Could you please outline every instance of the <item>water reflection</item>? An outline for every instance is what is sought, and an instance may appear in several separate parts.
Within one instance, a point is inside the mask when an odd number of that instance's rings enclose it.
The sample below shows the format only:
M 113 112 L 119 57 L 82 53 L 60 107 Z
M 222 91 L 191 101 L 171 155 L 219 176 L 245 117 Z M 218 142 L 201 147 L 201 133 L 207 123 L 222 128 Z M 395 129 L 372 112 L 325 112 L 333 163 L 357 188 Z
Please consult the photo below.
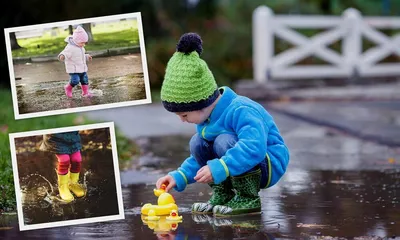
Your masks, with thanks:
M 294 164 L 290 165 L 287 173 L 277 185 L 270 189 L 260 191 L 262 202 L 262 214 L 253 216 L 226 218 L 215 218 L 210 215 L 191 215 L 190 208 L 194 201 L 208 201 L 212 189 L 206 184 L 192 184 L 182 193 L 172 192 L 179 209 L 179 214 L 183 216 L 183 221 L 174 227 L 165 223 L 147 223 L 143 221 L 140 210 L 145 203 L 156 203 L 157 199 L 153 192 L 155 182 L 159 176 L 156 170 L 163 173 L 179 165 L 179 160 L 189 152 L 186 146 L 187 138 L 174 138 L 170 136 L 165 138 L 155 138 L 143 143 L 144 154 L 151 152 L 154 159 L 162 159 L 160 163 L 155 162 L 150 165 L 141 165 L 142 170 L 148 171 L 146 176 L 137 175 L 137 170 L 122 172 L 122 191 L 125 210 L 125 219 L 116 221 L 93 224 L 87 224 L 62 228 L 33 231 L 30 236 L 71 239 L 78 237 L 88 239 L 102 238 L 125 239 L 273 239 L 316 239 L 328 236 L 351 238 L 363 236 L 372 236 L 384 238 L 400 237 L 400 210 L 399 206 L 400 170 L 396 164 L 391 169 L 383 170 L 363 170 L 362 165 L 356 170 L 319 170 L 314 166 L 308 170 L 307 165 L 300 166 L 298 155 L 293 155 Z M 345 161 L 339 158 L 347 154 L 354 155 L 354 151 L 348 149 L 343 153 L 333 156 L 322 169 L 328 169 L 337 162 Z M 0 237 L 5 236 L 20 237 L 26 235 L 17 228 L 5 231 L 0 231 Z M 363 161 L 365 155 L 361 155 L 359 160 Z M 149 171 L 150 167 L 158 168 L 153 171 Z M 313 162 L 322 161 L 313 158 Z
M 64 90 L 65 80 L 61 81 L 34 83 L 36 84 L 22 84 L 17 86 L 17 93 L 19 112 L 21 114 L 45 111 L 79 107 L 122 102 L 138 100 L 146 98 L 144 79 L 143 73 L 137 73 L 120 77 L 110 78 L 99 78 L 90 80 L 90 90 L 93 96 L 90 98 L 81 97 L 81 90 L 80 86 L 76 86 L 73 90 L 73 98 L 69 99 L 65 96 Z

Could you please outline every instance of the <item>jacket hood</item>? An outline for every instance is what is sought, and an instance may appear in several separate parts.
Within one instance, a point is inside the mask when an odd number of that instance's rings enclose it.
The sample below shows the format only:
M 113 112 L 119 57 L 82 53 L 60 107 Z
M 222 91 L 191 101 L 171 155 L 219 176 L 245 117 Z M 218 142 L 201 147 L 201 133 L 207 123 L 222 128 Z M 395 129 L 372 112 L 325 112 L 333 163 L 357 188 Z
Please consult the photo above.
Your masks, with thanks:
M 69 44 L 76 45 L 73 40 L 72 35 L 67 36 L 64 40 L 66 42 Z

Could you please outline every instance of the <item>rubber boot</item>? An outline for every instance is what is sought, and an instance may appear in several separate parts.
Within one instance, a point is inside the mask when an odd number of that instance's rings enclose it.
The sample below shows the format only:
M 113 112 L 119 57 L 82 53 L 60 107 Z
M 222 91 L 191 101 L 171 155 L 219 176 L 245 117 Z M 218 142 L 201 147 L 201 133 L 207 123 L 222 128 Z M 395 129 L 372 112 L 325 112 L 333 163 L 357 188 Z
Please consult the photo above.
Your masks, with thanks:
M 66 96 L 69 98 L 72 98 L 72 91 L 73 87 L 68 83 L 68 84 L 64 86 Z
M 214 206 L 213 210 L 214 216 L 219 217 L 239 215 L 246 214 L 253 214 L 261 212 L 261 201 L 258 193 L 260 189 L 261 171 L 260 169 L 247 173 L 247 174 L 235 177 L 231 177 L 232 184 L 236 195 L 227 203 L 223 205 Z
M 77 197 L 82 197 L 86 194 L 86 190 L 82 185 L 78 183 L 79 179 L 79 173 L 73 173 L 71 172 L 69 173 L 70 175 L 69 190 Z
M 89 85 L 81 85 L 82 91 L 82 96 L 85 97 L 92 97 L 92 96 L 89 91 Z
M 217 205 L 223 205 L 230 201 L 234 196 L 234 192 L 232 190 L 232 183 L 230 179 L 229 178 L 223 182 L 219 184 L 209 184 L 213 191 L 213 193 L 209 201 L 205 203 L 194 203 L 192 206 L 192 213 L 203 214 L 209 214 L 213 212 L 213 207 Z
M 62 199 L 67 202 L 70 202 L 74 200 L 74 198 L 69 189 L 69 178 L 68 174 L 62 175 L 58 174 L 58 186 L 59 192 L 61 199 Z

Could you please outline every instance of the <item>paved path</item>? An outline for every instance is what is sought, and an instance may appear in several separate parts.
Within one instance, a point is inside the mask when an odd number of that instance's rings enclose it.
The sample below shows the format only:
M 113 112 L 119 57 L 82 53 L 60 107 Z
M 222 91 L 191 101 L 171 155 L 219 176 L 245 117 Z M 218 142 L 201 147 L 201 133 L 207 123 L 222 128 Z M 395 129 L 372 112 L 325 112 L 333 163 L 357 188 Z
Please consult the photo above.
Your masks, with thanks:
M 92 61 L 88 63 L 88 74 L 89 78 L 106 78 L 122 76 L 129 74 L 143 73 L 141 54 L 130 54 L 128 55 L 124 55 L 109 57 L 93 57 Z M 44 82 L 61 81 L 68 81 L 69 76 L 65 71 L 65 66 L 63 62 L 52 61 L 54 62 L 26 63 L 28 64 L 13 64 L 15 77 L 20 80 L 16 80 L 16 85 L 25 84 L 32 84 Z

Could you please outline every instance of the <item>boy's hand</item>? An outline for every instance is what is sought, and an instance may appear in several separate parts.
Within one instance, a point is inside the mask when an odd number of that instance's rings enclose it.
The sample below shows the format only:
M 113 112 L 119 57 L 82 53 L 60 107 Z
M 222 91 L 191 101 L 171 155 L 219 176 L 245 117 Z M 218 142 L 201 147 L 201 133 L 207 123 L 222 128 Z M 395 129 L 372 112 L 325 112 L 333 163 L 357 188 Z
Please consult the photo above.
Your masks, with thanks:
M 65 60 L 65 56 L 64 55 L 60 55 L 59 58 L 62 62 L 63 61 Z
M 165 184 L 166 186 L 166 187 L 165 191 L 167 192 L 171 189 L 176 186 L 176 183 L 172 176 L 168 175 L 167 175 L 163 177 L 162 177 L 157 180 L 156 185 L 157 189 L 160 189 L 162 184 Z
M 88 55 L 88 60 L 91 61 L 92 61 L 92 56 L 90 55 Z
M 210 166 L 206 165 L 199 169 L 199 170 L 194 178 L 197 182 L 204 183 L 208 183 L 213 182 L 213 178 L 209 167 Z

